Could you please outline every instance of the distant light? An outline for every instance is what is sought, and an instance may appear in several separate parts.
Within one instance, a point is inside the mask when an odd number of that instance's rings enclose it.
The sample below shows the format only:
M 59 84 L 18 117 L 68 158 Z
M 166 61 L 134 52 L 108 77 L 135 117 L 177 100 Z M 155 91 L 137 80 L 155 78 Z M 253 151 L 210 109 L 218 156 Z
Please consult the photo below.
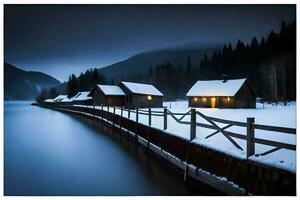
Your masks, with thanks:
M 202 99 L 203 102 L 206 102 L 206 98 L 204 96 Z
M 198 100 L 198 98 L 196 97 L 194 97 L 194 101 L 197 102 Z
M 215 101 L 217 99 L 214 97 L 210 100 Z
M 148 95 L 147 98 L 150 102 L 152 100 L 152 96 L 150 95 Z
M 227 98 L 228 102 L 230 101 L 230 97 Z

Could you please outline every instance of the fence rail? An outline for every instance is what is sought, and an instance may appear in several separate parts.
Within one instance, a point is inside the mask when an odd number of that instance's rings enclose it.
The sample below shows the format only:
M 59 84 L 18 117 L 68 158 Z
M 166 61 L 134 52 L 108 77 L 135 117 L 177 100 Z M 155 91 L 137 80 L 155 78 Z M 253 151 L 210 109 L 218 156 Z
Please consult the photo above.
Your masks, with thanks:
M 190 126 L 190 143 L 196 138 L 196 127 L 200 127 L 215 130 L 214 132 L 204 138 L 207 139 L 214 136 L 218 134 L 222 134 L 237 148 L 241 150 L 245 150 L 232 138 L 240 139 L 246 141 L 246 150 L 247 159 L 251 156 L 255 155 L 255 144 L 260 144 L 274 147 L 274 148 L 265 152 L 258 154 L 262 156 L 272 153 L 281 149 L 286 149 L 296 151 L 296 145 L 274 141 L 269 140 L 255 137 L 255 130 L 261 130 L 277 132 L 287 134 L 296 134 L 296 129 L 294 128 L 278 127 L 259 124 L 255 124 L 255 118 L 247 118 L 247 122 L 234 121 L 232 120 L 222 119 L 204 115 L 204 114 L 192 108 L 187 112 L 183 113 L 175 112 L 163 107 L 163 111 L 158 111 L 150 109 L 138 109 L 133 110 L 122 107 L 109 107 L 105 106 L 107 110 L 104 109 L 104 106 L 101 106 L 101 110 L 108 111 L 112 109 L 114 114 L 116 109 L 121 110 L 121 115 L 122 117 L 125 110 L 128 113 L 126 118 L 130 118 L 130 114 L 135 114 L 135 122 L 138 123 L 139 121 L 139 115 L 144 115 L 148 116 L 148 125 L 151 126 L 152 124 L 152 116 L 163 117 L 163 130 L 167 130 L 168 115 L 172 118 L 178 123 L 188 125 Z M 235 126 L 242 127 L 246 128 L 246 133 L 237 133 L 226 130 L 229 128 Z M 197 122 L 197 117 L 204 119 L 207 123 Z M 182 120 L 187 116 L 191 116 L 189 121 Z M 226 125 L 222 127 L 215 123 L 221 123 Z

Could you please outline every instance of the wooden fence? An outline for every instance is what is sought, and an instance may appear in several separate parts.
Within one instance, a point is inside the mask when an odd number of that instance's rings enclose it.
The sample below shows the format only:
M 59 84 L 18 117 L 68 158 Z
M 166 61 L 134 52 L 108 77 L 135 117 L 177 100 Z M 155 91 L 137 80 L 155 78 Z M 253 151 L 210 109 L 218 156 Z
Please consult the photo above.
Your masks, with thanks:
M 148 145 L 153 144 L 162 150 L 177 158 L 181 161 L 196 166 L 196 173 L 201 169 L 221 177 L 225 177 L 229 180 L 245 188 L 247 193 L 266 195 L 294 195 L 296 182 L 295 174 L 290 172 L 252 161 L 247 159 L 241 160 L 212 149 L 203 148 L 202 146 L 192 142 L 196 135 L 196 127 L 201 127 L 216 130 L 205 138 L 212 137 L 217 134 L 222 134 L 236 145 L 237 148 L 242 148 L 231 138 L 238 138 L 247 141 L 247 157 L 253 155 L 255 151 L 254 146 L 255 143 L 269 145 L 276 148 L 271 151 L 265 152 L 264 154 L 273 152 L 280 148 L 296 150 L 296 146 L 289 144 L 255 138 L 255 130 L 258 129 L 270 131 L 281 132 L 288 134 L 296 134 L 296 130 L 294 129 L 261 125 L 255 124 L 253 118 L 248 118 L 246 122 L 239 122 L 210 117 L 203 114 L 193 109 L 185 113 L 178 113 L 172 112 L 166 108 L 161 111 L 155 111 L 151 109 L 140 109 L 130 110 L 118 107 L 106 107 L 102 106 L 96 109 L 92 107 L 59 105 L 49 107 L 68 111 L 94 119 L 99 119 L 100 123 L 96 126 L 110 126 L 113 134 L 116 129 L 124 131 L 135 138 L 142 137 Z M 167 128 L 168 116 L 172 117 L 176 122 L 190 126 L 190 139 L 185 139 L 169 133 L 165 131 Z M 247 131 L 246 135 L 231 132 L 225 129 L 234 126 L 246 127 Z M 163 128 L 159 129 L 152 126 L 152 120 L 154 116 L 162 117 Z M 148 116 L 147 124 L 140 123 L 140 115 Z M 208 123 L 206 124 L 197 122 L 197 117 L 205 119 Z M 190 120 L 184 122 L 184 116 L 191 115 Z M 228 124 L 221 128 L 216 123 Z M 189 170 L 188 164 L 185 173 Z M 116 110 L 120 111 L 116 115 Z
M 167 128 L 167 116 L 171 116 L 177 123 L 189 125 L 190 127 L 190 141 L 196 138 L 196 127 L 201 127 L 209 129 L 213 129 L 216 131 L 206 137 L 207 139 L 219 133 L 223 134 L 235 147 L 241 150 L 245 150 L 231 138 L 237 138 L 246 141 L 246 152 L 247 158 L 255 154 L 255 144 L 259 144 L 266 145 L 274 147 L 272 149 L 258 155 L 263 156 L 272 153 L 281 149 L 286 149 L 296 151 L 296 145 L 263 139 L 255 137 L 255 130 L 263 130 L 282 133 L 287 134 L 296 134 L 296 129 L 292 128 L 279 127 L 257 124 L 255 124 L 255 118 L 247 118 L 247 122 L 243 122 L 228 120 L 212 117 L 207 116 L 200 112 L 192 109 L 185 113 L 175 113 L 166 108 L 163 109 L 163 111 L 153 111 L 149 107 L 148 111 L 144 109 L 138 110 L 140 109 L 133 110 L 122 108 L 116 107 L 112 107 L 113 110 L 117 109 L 121 110 L 121 117 L 124 110 L 128 112 L 128 118 L 130 118 L 130 113 L 136 114 L 136 122 L 138 122 L 138 115 L 148 115 L 149 121 L 148 125 L 151 126 L 152 116 L 158 116 L 163 117 L 163 129 L 166 130 Z M 246 134 L 236 133 L 225 130 L 234 126 L 244 127 L 247 129 Z M 207 121 L 210 124 L 201 123 L 197 122 L 197 117 L 200 117 Z M 190 121 L 183 121 L 184 117 L 188 115 L 191 115 Z M 215 122 L 225 124 L 225 127 L 220 127 Z
M 163 111 L 154 111 L 150 108 L 146 109 L 138 109 L 132 110 L 121 107 L 113 107 L 101 106 L 101 110 L 107 109 L 106 111 L 110 112 L 111 109 L 113 114 L 115 113 L 116 109 L 120 110 L 121 117 L 125 117 L 123 114 L 125 110 L 127 113 L 127 118 L 130 118 L 130 114 L 135 114 L 135 122 L 139 124 L 139 115 L 148 115 L 148 126 L 152 126 L 152 117 L 154 116 L 163 118 L 163 130 L 168 129 L 167 124 L 168 116 L 170 116 L 178 123 L 188 125 L 190 126 L 190 136 L 189 141 L 192 142 L 196 137 L 196 127 L 201 127 L 214 130 L 216 131 L 209 135 L 204 139 L 207 139 L 217 134 L 222 134 L 237 148 L 241 150 L 245 150 L 232 138 L 237 138 L 246 141 L 246 154 L 248 159 L 251 156 L 255 155 L 255 144 L 259 144 L 266 145 L 274 147 L 272 149 L 258 155 L 263 156 L 272 153 L 281 149 L 286 149 L 296 151 L 296 145 L 263 139 L 255 137 L 255 130 L 261 130 L 284 133 L 285 134 L 296 134 L 296 129 L 292 128 L 279 127 L 257 124 L 255 124 L 255 118 L 247 118 L 247 122 L 243 122 L 228 120 L 212 117 L 207 116 L 200 112 L 192 108 L 188 112 L 184 113 L 179 113 L 173 112 L 167 108 L 163 108 Z M 246 134 L 237 133 L 226 130 L 227 129 L 234 126 L 243 127 L 247 128 Z M 197 117 L 204 118 L 208 123 L 203 123 L 197 122 Z M 190 114 L 190 121 L 183 121 L 184 117 Z M 221 123 L 226 125 L 223 127 L 218 126 L 216 123 Z M 87 108 L 83 107 L 77 106 L 79 108 Z M 97 112 L 96 108 L 93 112 Z

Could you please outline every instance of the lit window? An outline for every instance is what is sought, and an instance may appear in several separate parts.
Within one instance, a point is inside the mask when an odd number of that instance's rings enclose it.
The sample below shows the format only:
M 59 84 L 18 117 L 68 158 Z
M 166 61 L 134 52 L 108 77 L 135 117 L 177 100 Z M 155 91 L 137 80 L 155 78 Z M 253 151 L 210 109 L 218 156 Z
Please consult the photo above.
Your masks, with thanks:
M 230 101 L 230 97 L 228 97 L 227 99 L 228 103 Z
M 152 100 L 152 96 L 150 95 L 148 95 L 147 98 L 149 101 Z
M 203 102 L 206 102 L 206 98 L 204 96 L 202 99 Z
M 210 100 L 215 101 L 217 99 L 214 97 Z
M 196 97 L 194 97 L 194 101 L 197 102 L 198 98 Z

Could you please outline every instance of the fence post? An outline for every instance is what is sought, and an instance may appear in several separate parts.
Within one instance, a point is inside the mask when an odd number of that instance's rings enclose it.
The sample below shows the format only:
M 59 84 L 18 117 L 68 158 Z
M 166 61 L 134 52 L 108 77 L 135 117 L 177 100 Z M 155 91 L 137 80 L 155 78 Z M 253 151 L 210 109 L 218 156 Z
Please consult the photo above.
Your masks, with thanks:
M 253 125 L 255 121 L 255 119 L 253 118 L 247 118 L 247 158 L 255 154 L 255 143 L 253 142 L 254 136 L 254 129 Z
M 114 116 L 113 114 L 113 120 L 112 118 L 113 122 L 113 126 L 114 126 L 115 120 L 115 115 L 116 117 L 115 112 L 115 105 L 113 108 L 113 112 Z
M 101 104 L 101 120 L 102 118 L 101 123 L 101 127 L 103 131 L 103 125 L 104 121 L 103 117 L 104 115 L 103 104 Z
M 130 108 L 128 108 L 128 119 L 130 119 Z
M 121 108 L 121 117 L 123 117 L 123 105 Z
M 151 126 L 151 109 L 150 107 L 148 111 L 149 119 L 149 126 Z
M 108 122 L 109 110 L 109 106 L 107 105 L 106 118 L 106 122 Z
M 190 141 L 192 141 L 196 136 L 196 113 L 195 109 L 191 109 L 191 123 L 190 127 L 191 125 L 190 130 Z
M 164 119 L 164 130 L 168 129 L 167 128 L 167 109 L 168 108 L 164 107 L 164 117 L 163 115 Z
M 138 134 L 137 136 L 138 128 L 138 119 L 139 121 L 138 115 L 139 117 L 138 113 L 139 115 L 138 110 L 138 108 L 136 108 L 136 126 L 135 130 L 136 128 L 135 137 L 137 142 L 138 138 Z
M 137 124 L 139 119 L 138 118 L 138 108 L 136 108 L 136 122 Z

